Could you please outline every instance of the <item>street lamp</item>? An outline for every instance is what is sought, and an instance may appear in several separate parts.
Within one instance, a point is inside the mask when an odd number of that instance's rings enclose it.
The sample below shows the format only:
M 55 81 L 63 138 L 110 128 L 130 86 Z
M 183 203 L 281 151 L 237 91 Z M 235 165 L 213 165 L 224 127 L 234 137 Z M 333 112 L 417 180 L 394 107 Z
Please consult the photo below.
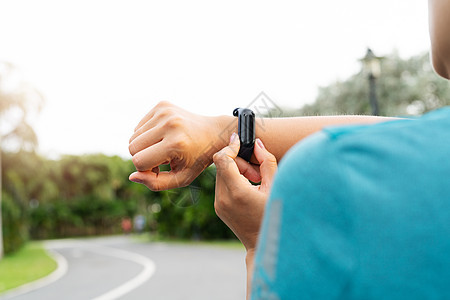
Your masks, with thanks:
M 380 64 L 382 57 L 377 57 L 370 48 L 368 48 L 365 57 L 361 59 L 363 66 L 364 74 L 368 74 L 369 86 L 369 97 L 370 103 L 372 110 L 372 115 L 379 115 L 378 103 L 376 93 L 376 80 L 380 75 L 381 71 Z

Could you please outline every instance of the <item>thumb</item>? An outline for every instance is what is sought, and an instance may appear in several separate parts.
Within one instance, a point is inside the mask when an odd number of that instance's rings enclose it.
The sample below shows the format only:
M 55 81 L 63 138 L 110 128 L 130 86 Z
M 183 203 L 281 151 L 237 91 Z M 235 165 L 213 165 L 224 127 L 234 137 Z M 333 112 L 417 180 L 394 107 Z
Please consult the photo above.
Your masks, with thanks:
M 217 169 L 217 174 L 222 177 L 226 180 L 231 180 L 237 175 L 241 175 L 235 161 L 239 151 L 240 145 L 239 138 L 237 134 L 233 133 L 230 139 L 230 144 L 218 152 L 214 154 L 213 159 L 215 165 Z
M 132 173 L 129 177 L 129 180 L 134 182 L 143 184 L 147 186 L 150 190 L 155 191 L 167 190 L 170 189 L 187 186 L 193 179 L 187 171 L 186 169 L 179 172 L 175 173 L 171 171 L 160 172 L 146 171 L 140 171 Z
M 269 152 L 267 150 L 261 140 L 257 138 L 255 143 L 254 152 L 256 158 L 260 164 L 261 188 L 266 190 L 270 190 L 273 180 L 275 174 L 277 170 L 277 162 L 275 156 Z

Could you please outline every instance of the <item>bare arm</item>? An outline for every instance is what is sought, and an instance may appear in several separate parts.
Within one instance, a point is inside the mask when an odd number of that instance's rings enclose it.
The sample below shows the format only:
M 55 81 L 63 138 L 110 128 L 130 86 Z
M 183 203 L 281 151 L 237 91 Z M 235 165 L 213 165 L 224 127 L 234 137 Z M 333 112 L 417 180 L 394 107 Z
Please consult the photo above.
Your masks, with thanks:
M 130 180 L 144 184 L 152 190 L 163 190 L 185 186 L 192 182 L 207 166 L 211 164 L 213 155 L 229 143 L 229 138 L 233 132 L 237 132 L 237 118 L 230 116 L 208 117 L 191 113 L 167 102 L 162 102 L 157 105 L 140 121 L 131 138 L 129 148 L 134 163 L 138 171 L 130 175 Z M 264 142 L 267 148 L 279 161 L 292 146 L 307 136 L 320 130 L 326 126 L 348 124 L 368 124 L 390 120 L 389 118 L 365 116 L 323 116 L 325 117 L 258 118 L 256 122 L 256 136 Z M 160 172 L 158 166 L 171 163 L 171 172 Z M 252 162 L 257 163 L 253 156 Z
M 277 161 L 280 161 L 286 152 L 299 141 L 308 136 L 328 126 L 358 124 L 371 124 L 395 119 L 393 118 L 379 117 L 371 116 L 317 116 L 315 117 L 302 117 L 280 118 L 256 118 L 256 137 L 261 139 L 264 143 L 269 151 L 276 157 Z M 237 119 L 230 116 L 217 117 L 221 123 L 219 126 L 220 129 L 227 128 L 226 136 L 230 136 L 233 132 L 237 132 Z M 225 143 L 219 145 L 219 150 L 227 145 L 228 141 L 224 140 Z M 252 157 L 252 162 L 257 162 Z

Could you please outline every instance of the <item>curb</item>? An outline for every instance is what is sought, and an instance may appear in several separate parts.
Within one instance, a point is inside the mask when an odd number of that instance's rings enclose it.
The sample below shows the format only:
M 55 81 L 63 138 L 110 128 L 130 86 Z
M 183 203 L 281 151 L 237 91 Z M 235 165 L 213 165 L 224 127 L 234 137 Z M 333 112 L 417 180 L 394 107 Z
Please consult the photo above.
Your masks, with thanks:
M 67 272 L 68 266 L 67 260 L 60 254 L 53 250 L 46 249 L 47 252 L 52 259 L 54 259 L 57 264 L 56 270 L 44 277 L 12 289 L 0 294 L 0 299 L 4 300 L 18 296 L 46 286 L 56 281 L 62 277 Z

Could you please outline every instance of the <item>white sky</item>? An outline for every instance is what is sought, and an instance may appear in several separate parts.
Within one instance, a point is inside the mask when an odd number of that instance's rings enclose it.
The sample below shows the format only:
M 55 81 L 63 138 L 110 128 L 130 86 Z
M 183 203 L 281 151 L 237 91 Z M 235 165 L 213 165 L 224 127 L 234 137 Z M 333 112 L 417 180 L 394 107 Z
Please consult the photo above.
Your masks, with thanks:
M 40 142 L 40 152 L 52 156 L 65 153 L 75 154 L 100 152 L 128 157 L 128 139 L 140 118 L 160 100 L 168 100 L 189 110 L 208 115 L 231 114 L 233 108 L 246 105 L 263 91 L 280 106 L 299 107 L 314 100 L 318 86 L 349 76 L 360 68 L 358 61 L 365 53 L 367 46 L 371 47 L 377 55 L 386 55 L 396 48 L 403 57 L 420 54 L 429 48 L 426 0 L 386 0 L 244 1 L 240 0 L 218 1 L 209 0 L 143 1 L 82 0 L 74 1 L 0 0 L 0 60 L 12 62 L 22 70 L 24 77 L 44 94 L 46 101 L 43 111 L 34 123 Z

